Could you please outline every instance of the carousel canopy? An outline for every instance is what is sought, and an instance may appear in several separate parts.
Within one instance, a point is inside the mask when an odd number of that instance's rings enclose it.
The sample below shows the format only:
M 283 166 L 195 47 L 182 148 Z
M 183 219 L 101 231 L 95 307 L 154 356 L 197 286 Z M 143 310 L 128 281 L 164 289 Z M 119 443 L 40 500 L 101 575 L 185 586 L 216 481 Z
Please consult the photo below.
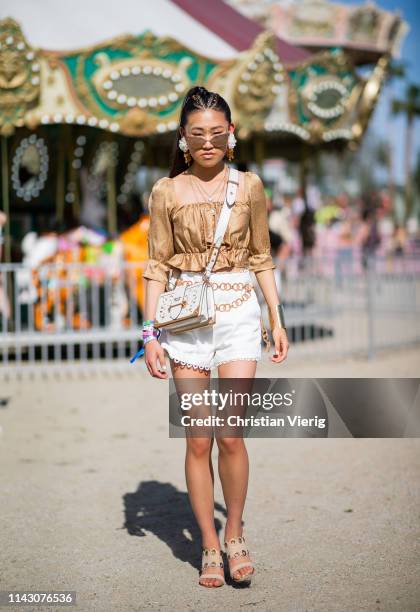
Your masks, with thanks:
M 63 0 L 44 0 L 40 3 L 32 0 L 2 0 L 0 10 L 0 20 L 10 16 L 20 24 L 24 34 L 34 47 L 50 50 L 63 51 L 93 46 L 100 41 L 113 39 L 126 35 L 137 35 L 147 29 L 160 38 L 169 36 L 199 54 L 205 54 L 215 58 L 224 59 L 236 57 L 237 52 L 249 49 L 257 36 L 264 28 L 221 0 L 212 0 L 208 2 L 193 0 L 154 0 L 152 4 L 146 0 L 121 0 L 117 3 L 107 3 L 106 9 L 102 0 L 90 0 L 84 3 L 69 3 Z M 307 58 L 311 54 L 277 37 L 276 50 L 283 61 L 289 63 Z
M 220 0 L 208 3 L 191 0 L 159 0 L 146 10 L 145 2 L 123 2 L 108 6 L 105 13 L 97 0 L 82 5 L 63 5 L 63 14 L 58 11 L 55 3 L 43 1 L 41 13 L 38 4 L 22 0 L 8 7 L 12 17 L 0 21 L 0 131 L 7 136 L 22 127 L 34 130 L 39 126 L 74 125 L 138 138 L 171 135 L 178 125 L 180 106 L 188 87 L 199 84 L 221 93 L 230 104 L 240 141 L 257 142 L 252 136 L 260 136 L 266 145 L 265 152 L 270 155 L 291 155 L 296 148 L 292 144 L 305 142 L 318 147 L 336 141 L 344 143 L 357 140 L 362 136 L 386 75 L 388 56 L 380 56 L 370 76 L 364 79 L 356 73 L 351 56 L 339 46 L 311 54 L 280 38 Z M 245 157 L 254 158 L 256 153 L 248 147 Z M 1 7 L 7 11 L 8 0 Z

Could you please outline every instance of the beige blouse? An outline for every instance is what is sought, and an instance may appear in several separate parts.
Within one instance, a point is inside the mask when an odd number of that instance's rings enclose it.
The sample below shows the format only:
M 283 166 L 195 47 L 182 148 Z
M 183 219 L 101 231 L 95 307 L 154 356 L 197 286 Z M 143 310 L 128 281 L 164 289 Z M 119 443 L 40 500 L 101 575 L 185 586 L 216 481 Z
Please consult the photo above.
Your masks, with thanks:
M 210 251 L 219 214 L 223 205 L 223 201 L 182 203 L 177 200 L 173 179 L 168 177 L 162 177 L 153 186 L 149 201 L 150 223 L 148 237 L 148 252 L 149 260 L 142 277 L 161 281 L 166 285 L 170 268 L 193 271 L 204 271 L 210 255 Z M 212 271 L 235 270 L 241 268 L 248 268 L 255 272 L 276 267 L 271 257 L 265 192 L 262 181 L 256 173 L 245 171 L 244 176 L 245 199 L 236 201 L 230 215 L 228 226 Z

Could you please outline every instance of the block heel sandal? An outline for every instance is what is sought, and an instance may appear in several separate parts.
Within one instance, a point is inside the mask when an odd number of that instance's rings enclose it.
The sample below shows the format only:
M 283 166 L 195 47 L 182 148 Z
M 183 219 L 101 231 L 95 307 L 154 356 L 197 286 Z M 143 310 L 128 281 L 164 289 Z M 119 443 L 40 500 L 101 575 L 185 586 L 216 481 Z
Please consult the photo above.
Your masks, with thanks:
M 202 586 L 209 588 L 219 588 L 225 584 L 223 559 L 221 551 L 214 548 L 206 549 L 204 548 L 202 552 L 202 568 L 200 573 L 199 584 Z M 221 583 L 212 585 L 202 584 L 201 579 L 217 579 Z M 212 570 L 212 568 L 222 568 L 224 574 L 219 574 Z M 209 569 L 210 567 L 210 571 L 206 571 Z
M 248 556 L 249 558 L 249 551 L 246 547 L 244 536 L 240 536 L 235 538 L 231 538 L 224 542 L 227 555 L 228 561 L 237 560 L 241 562 L 239 562 L 232 567 L 229 563 L 229 570 L 232 580 L 238 583 L 243 583 L 245 582 L 250 583 L 254 572 L 254 567 L 250 559 L 248 561 L 240 561 L 243 557 Z M 234 575 L 240 568 L 249 567 L 250 571 L 241 575 L 240 578 L 235 578 Z

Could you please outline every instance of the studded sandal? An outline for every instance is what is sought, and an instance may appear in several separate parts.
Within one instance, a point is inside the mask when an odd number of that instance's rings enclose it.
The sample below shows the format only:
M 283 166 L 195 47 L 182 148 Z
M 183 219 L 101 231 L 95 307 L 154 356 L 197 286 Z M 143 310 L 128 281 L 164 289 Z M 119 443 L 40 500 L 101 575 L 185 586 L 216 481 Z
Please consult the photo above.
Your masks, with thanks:
M 223 586 L 225 583 L 224 572 L 223 570 L 223 574 L 219 574 L 213 571 L 205 571 L 209 568 L 214 568 L 219 567 L 224 570 L 224 565 L 222 556 L 221 551 L 214 548 L 209 549 L 203 548 L 202 555 L 202 569 L 200 575 L 199 584 L 206 587 L 211 588 L 215 588 Z M 207 579 L 207 578 L 219 580 L 219 584 L 210 585 L 204 584 L 200 580 L 204 578 Z
M 228 561 L 235 559 L 239 560 L 248 555 L 249 557 L 249 551 L 246 546 L 244 536 L 240 536 L 235 538 L 231 538 L 224 542 L 227 555 Z M 236 582 L 251 582 L 251 578 L 254 571 L 254 567 L 251 561 L 242 561 L 229 568 L 231 578 Z M 240 578 L 235 578 L 234 575 L 240 568 L 249 567 L 250 571 L 241 575 Z

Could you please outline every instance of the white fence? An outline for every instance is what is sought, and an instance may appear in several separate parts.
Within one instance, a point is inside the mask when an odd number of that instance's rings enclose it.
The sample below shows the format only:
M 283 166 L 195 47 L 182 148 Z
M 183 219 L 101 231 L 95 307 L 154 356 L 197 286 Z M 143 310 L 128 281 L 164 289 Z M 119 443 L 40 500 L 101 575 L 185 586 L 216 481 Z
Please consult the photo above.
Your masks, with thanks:
M 125 263 L 119 267 L 102 268 L 89 264 L 47 264 L 32 271 L 21 264 L 0 264 L 0 374 L 15 374 L 31 368 L 48 371 L 66 362 L 66 367 L 88 368 L 91 364 L 133 368 L 128 359 L 138 350 L 141 336 L 143 283 L 141 271 L 145 264 Z M 389 258 L 371 258 L 364 262 L 358 255 L 350 257 L 290 258 L 284 265 L 277 261 L 276 279 L 285 310 L 292 348 L 287 359 L 338 358 L 354 354 L 374 358 L 377 349 L 389 347 L 401 347 L 420 342 L 420 259 L 416 256 Z M 268 326 L 267 312 L 258 283 L 254 281 L 265 321 Z
M 356 252 L 349 258 L 333 257 L 294 259 L 288 261 L 279 283 L 281 299 L 286 303 L 287 323 L 291 330 L 290 337 L 294 343 L 293 358 L 337 358 L 353 355 L 361 355 L 373 360 L 378 349 L 407 346 L 420 342 L 420 258 L 416 256 L 386 258 L 370 257 L 365 260 Z

